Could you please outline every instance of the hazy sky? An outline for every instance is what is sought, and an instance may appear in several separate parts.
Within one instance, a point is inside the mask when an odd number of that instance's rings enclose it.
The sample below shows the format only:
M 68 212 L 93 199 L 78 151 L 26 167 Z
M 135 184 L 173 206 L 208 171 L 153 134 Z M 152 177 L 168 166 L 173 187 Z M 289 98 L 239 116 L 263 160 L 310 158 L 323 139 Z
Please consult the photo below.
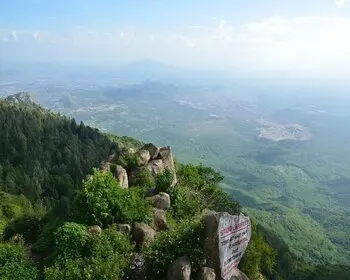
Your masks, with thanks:
M 107 62 L 123 62 L 144 59 L 158 60 L 172 65 L 202 68 L 254 70 L 276 72 L 280 71 L 297 73 L 301 75 L 320 77 L 328 75 L 350 80 L 350 0 L 171 0 L 122 0 L 0 0 L 0 57 L 4 59 L 15 59 Z

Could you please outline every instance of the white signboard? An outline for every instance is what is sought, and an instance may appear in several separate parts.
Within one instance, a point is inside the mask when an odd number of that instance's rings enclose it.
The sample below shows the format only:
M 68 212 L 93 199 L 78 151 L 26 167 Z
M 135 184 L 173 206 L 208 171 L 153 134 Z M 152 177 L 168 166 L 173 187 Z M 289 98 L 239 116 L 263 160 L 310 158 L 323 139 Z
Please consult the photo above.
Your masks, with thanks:
M 251 237 L 251 225 L 250 218 L 242 214 L 238 215 L 231 215 L 227 213 L 222 213 L 220 217 L 219 224 L 218 232 L 219 236 L 219 249 L 220 259 L 221 275 L 224 280 L 228 280 L 235 275 L 237 267 L 248 245 L 249 241 Z

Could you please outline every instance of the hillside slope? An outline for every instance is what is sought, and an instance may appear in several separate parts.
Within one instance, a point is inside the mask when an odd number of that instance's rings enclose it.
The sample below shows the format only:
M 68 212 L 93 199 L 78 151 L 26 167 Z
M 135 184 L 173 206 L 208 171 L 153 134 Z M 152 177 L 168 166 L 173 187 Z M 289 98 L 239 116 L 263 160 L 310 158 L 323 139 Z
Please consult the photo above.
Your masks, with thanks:
M 126 235 L 117 230 L 121 224 L 128 224 L 135 229 L 135 224 L 142 223 L 150 229 L 156 231 L 156 238 L 152 243 L 143 247 L 144 258 L 149 267 L 144 271 L 149 279 L 163 279 L 170 264 L 184 255 L 190 258 L 194 277 L 200 267 L 206 264 L 201 245 L 203 239 L 200 220 L 205 208 L 237 214 L 241 206 L 218 187 L 223 178 L 219 172 L 207 167 L 175 163 L 177 185 L 172 187 L 172 176 L 165 172 L 155 175 L 148 173 L 146 169 L 137 173 L 126 189 L 122 189 L 115 177 L 116 169 L 110 168 L 108 172 L 91 168 L 100 166 L 101 161 L 114 153 L 113 164 L 121 165 L 128 172 L 139 169 L 138 150 L 143 144 L 135 139 L 104 134 L 83 124 L 77 125 L 74 120 L 47 111 L 24 98 L 14 98 L 0 101 L 1 143 L 0 148 L 1 184 L 2 241 L 0 245 L 0 279 L 26 279 L 126 279 L 133 270 L 134 260 L 139 258 L 138 248 L 134 246 L 132 235 Z M 297 259 L 276 235 L 257 225 L 260 221 L 254 221 L 253 237 L 239 268 L 252 280 L 263 279 L 333 279 L 350 279 L 347 267 L 314 267 Z M 154 188 L 155 193 L 169 193 L 171 204 L 162 218 L 168 230 L 159 229 L 158 214 L 162 212 L 152 210 L 152 201 L 145 199 L 145 193 Z M 81 181 L 91 172 L 92 177 Z

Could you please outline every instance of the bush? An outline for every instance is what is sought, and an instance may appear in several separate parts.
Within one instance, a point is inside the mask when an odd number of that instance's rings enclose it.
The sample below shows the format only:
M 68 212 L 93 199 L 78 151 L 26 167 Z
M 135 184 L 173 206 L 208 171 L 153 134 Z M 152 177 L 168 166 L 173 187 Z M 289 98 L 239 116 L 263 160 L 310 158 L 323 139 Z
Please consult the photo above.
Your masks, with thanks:
M 78 194 L 76 199 L 75 208 L 73 213 L 74 219 L 80 223 L 91 225 L 97 224 L 105 227 L 116 222 L 123 223 L 129 223 L 133 221 L 151 223 L 152 211 L 151 206 L 143 197 L 143 190 L 134 188 L 132 189 L 121 189 L 114 178 L 111 173 L 104 173 L 94 169 L 93 179 L 88 181 L 84 181 L 82 188 Z
M 24 239 L 25 243 L 31 244 L 35 242 L 40 234 L 42 230 L 43 224 L 42 217 L 39 215 L 26 215 L 16 219 L 7 226 L 4 231 L 3 235 L 5 240 L 8 240 L 13 236 L 18 233 L 21 234 Z
M 64 279 L 68 280 L 103 279 L 122 279 L 131 264 L 133 256 L 133 251 L 134 247 L 130 244 L 128 238 L 121 233 L 111 229 L 103 230 L 101 237 L 97 235 L 89 237 L 87 244 L 86 242 L 87 253 L 85 257 L 72 258 L 68 257 L 63 258 L 59 257 L 56 262 L 55 265 L 45 270 L 45 280 L 49 280 Z
M 25 279 L 30 280 L 39 280 L 39 272 L 37 268 L 29 262 L 23 244 L 18 244 L 0 243 L 0 279 L 9 280 L 21 280 Z
M 273 248 L 269 246 L 262 235 L 258 232 L 254 223 L 253 222 L 252 229 L 252 237 L 250 241 L 249 245 L 240 263 L 239 268 L 248 276 L 250 280 L 257 280 L 261 279 L 260 274 L 261 273 L 266 276 L 269 276 L 269 278 L 275 278 L 275 273 L 274 269 L 276 262 L 276 252 Z
M 188 257 L 191 261 L 193 271 L 196 272 L 205 262 L 204 254 L 202 250 L 203 240 L 203 236 L 202 227 L 200 221 L 194 218 L 183 221 L 170 231 L 168 232 L 161 232 L 157 234 L 155 241 L 145 248 L 144 255 L 147 265 L 147 273 L 151 279 L 165 279 L 169 265 L 177 259 L 184 256 Z
M 66 258 L 70 258 L 82 256 L 86 247 L 88 240 L 89 235 L 84 225 L 73 223 L 68 222 L 59 228 L 55 233 L 56 245 L 58 249 L 58 253 Z
M 155 182 L 156 190 L 159 194 L 159 192 L 171 193 L 172 189 L 171 185 L 173 178 L 173 176 L 170 170 L 166 169 L 164 172 L 160 173 L 155 176 Z
M 140 186 L 146 189 L 149 189 L 154 187 L 155 185 L 155 180 L 148 169 L 144 168 L 140 171 L 140 172 L 133 176 L 132 180 L 129 181 L 130 186 L 136 186 L 140 187 Z

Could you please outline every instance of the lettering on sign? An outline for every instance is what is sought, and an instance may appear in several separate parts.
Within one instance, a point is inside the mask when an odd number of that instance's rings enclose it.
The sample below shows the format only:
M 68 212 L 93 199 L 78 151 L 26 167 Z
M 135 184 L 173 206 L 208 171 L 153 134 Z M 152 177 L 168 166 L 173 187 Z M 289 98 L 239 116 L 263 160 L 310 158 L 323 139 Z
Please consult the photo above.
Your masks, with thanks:
M 236 273 L 236 269 L 248 245 L 249 241 L 251 237 L 251 222 L 249 217 L 242 214 L 238 215 L 231 215 L 227 213 L 222 213 L 220 217 L 219 224 L 218 232 L 219 238 L 219 247 L 220 261 L 221 275 L 224 280 L 228 280 L 232 278 Z

